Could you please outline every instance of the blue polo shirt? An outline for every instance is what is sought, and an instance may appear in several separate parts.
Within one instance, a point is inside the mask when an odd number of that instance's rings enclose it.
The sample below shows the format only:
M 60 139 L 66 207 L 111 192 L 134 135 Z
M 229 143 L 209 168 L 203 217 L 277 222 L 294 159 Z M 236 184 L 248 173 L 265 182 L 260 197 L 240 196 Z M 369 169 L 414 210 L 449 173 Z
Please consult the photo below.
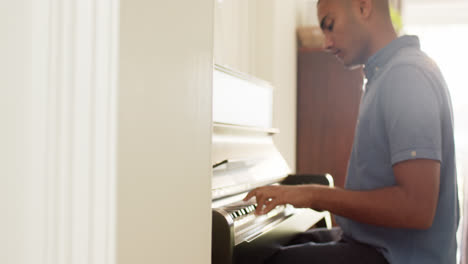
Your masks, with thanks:
M 399 162 L 414 159 L 433 159 L 441 162 L 440 181 L 440 190 L 436 214 L 432 227 L 427 230 L 402 229 L 379 227 L 361 223 L 342 217 L 337 217 L 337 221 L 343 230 L 345 237 L 374 246 L 382 253 L 390 264 L 455 264 L 457 247 L 456 236 L 459 219 L 459 208 L 457 190 L 452 108 L 449 92 L 441 73 L 435 63 L 420 50 L 419 38 L 413 36 L 404 36 L 395 40 L 370 58 L 365 66 L 367 82 L 361 103 L 345 188 L 353 190 L 370 190 L 397 185 L 391 166 Z

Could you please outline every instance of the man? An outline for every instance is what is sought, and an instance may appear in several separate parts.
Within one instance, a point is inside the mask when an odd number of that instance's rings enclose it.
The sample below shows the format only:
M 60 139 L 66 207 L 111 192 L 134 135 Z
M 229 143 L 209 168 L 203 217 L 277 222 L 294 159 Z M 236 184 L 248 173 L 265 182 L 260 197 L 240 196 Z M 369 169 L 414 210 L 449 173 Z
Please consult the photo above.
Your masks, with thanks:
M 325 47 L 349 68 L 365 64 L 366 88 L 361 102 L 358 122 L 347 174 L 346 189 L 314 185 L 294 186 L 272 186 L 255 189 L 247 195 L 245 201 L 255 196 L 258 205 L 256 214 L 264 214 L 280 204 L 290 204 L 299 207 L 327 210 L 336 215 L 343 234 L 339 240 L 323 244 L 300 239 L 290 245 L 281 247 L 270 259 L 268 263 L 380 263 L 403 264 L 422 263 L 454 264 L 456 260 L 456 232 L 459 220 L 451 102 L 445 82 L 437 66 L 420 50 L 418 37 L 410 36 L 397 37 L 390 20 L 388 0 L 321 0 L 318 4 L 318 16 L 325 38 Z

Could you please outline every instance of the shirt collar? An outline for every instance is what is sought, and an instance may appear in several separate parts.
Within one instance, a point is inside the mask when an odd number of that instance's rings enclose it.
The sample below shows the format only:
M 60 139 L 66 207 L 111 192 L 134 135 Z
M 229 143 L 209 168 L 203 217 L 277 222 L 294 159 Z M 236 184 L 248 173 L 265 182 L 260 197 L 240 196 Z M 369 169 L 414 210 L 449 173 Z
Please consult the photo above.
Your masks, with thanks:
M 406 35 L 396 39 L 391 42 L 386 46 L 370 57 L 364 67 L 364 72 L 367 80 L 371 80 L 376 73 L 396 54 L 399 49 L 406 47 L 414 47 L 420 50 L 420 44 L 418 36 L 412 36 Z

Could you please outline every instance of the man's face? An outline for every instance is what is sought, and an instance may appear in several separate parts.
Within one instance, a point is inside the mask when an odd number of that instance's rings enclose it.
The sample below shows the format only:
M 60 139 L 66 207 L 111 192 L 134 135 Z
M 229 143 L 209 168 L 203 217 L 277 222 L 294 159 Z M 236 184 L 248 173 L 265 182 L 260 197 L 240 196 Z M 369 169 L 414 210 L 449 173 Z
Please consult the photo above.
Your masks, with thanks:
M 366 40 L 361 27 L 352 6 L 351 0 L 321 0 L 318 5 L 318 16 L 320 25 L 325 37 L 325 48 L 339 59 L 348 68 L 352 68 L 364 64 L 366 59 L 364 55 L 364 52 L 366 48 Z

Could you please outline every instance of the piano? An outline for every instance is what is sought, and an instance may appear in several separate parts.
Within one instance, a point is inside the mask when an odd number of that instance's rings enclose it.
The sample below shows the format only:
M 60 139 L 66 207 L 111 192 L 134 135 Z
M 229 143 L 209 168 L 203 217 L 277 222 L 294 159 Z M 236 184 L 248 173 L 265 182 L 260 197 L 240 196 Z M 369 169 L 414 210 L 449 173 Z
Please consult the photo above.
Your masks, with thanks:
M 278 206 L 266 215 L 258 216 L 254 214 L 257 205 L 253 199 L 244 203 L 243 199 L 250 190 L 261 186 L 282 184 L 291 185 L 317 183 L 333 186 L 333 178 L 329 175 L 292 175 L 287 163 L 273 142 L 273 136 L 280 132 L 272 127 L 273 87 L 265 81 L 216 65 L 213 74 L 213 121 L 212 154 L 213 173 L 212 180 L 212 264 L 261 263 L 275 252 L 277 246 L 285 244 L 297 234 L 305 231 L 314 226 L 331 228 L 331 218 L 329 213 L 306 209 L 297 209 L 290 205 Z

